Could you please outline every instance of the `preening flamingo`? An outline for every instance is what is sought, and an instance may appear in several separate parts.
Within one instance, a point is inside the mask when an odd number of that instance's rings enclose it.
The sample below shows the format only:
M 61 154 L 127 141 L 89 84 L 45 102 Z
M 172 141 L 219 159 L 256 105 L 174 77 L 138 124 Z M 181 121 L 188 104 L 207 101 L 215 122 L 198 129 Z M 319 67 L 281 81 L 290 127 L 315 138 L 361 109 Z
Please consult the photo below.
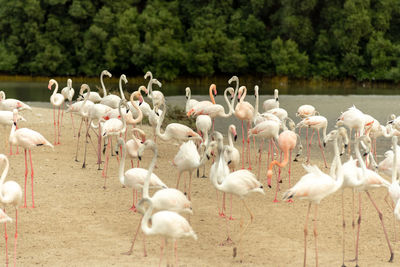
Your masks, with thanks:
M 238 244 L 233 250 L 233 256 L 236 257 L 238 248 L 240 248 L 240 243 L 244 233 L 253 220 L 254 216 L 244 200 L 245 196 L 246 196 L 250 193 L 256 192 L 264 194 L 263 186 L 257 179 L 253 173 L 247 170 L 239 170 L 228 174 L 222 178 L 222 182 L 219 183 L 216 176 L 210 176 L 213 184 L 217 189 L 223 192 L 232 194 L 238 196 L 249 213 L 250 217 L 250 220 L 244 227 L 240 232 Z M 216 161 L 217 163 L 216 172 L 219 172 L 219 168 L 224 168 L 225 163 L 223 141 L 222 134 L 218 132 L 214 132 L 213 136 L 217 142 L 218 148 L 218 155 Z M 226 224 L 227 222 L 227 216 L 225 216 Z M 230 239 L 228 234 L 228 240 Z
M 14 181 L 10 181 L 4 182 L 5 179 L 8 173 L 9 167 L 9 163 L 8 159 L 4 154 L 0 154 L 0 163 L 4 163 L 5 166 L 1 175 L 0 182 L 0 202 L 4 205 L 10 205 L 14 207 L 15 211 L 15 230 L 14 253 L 14 266 L 16 266 L 16 254 L 18 231 L 18 208 L 22 200 L 22 190 L 19 184 Z M 11 221 L 11 219 L 7 220 L 4 216 L 0 216 L 1 220 L 5 223 L 5 236 L 6 246 L 5 244 L 6 252 L 6 266 L 8 266 L 8 253 L 7 240 L 8 240 L 6 224 L 7 221 Z
M 300 117 L 302 119 L 306 118 L 310 116 L 319 115 L 314 106 L 307 104 L 303 105 L 301 105 L 298 109 L 296 113 L 296 117 Z M 308 144 L 308 128 L 306 128 L 306 144 Z M 298 133 L 300 136 L 301 132 L 301 128 L 299 128 L 299 131 Z
M 154 142 L 148 139 L 140 148 L 138 152 L 140 160 L 142 156 L 145 149 L 152 149 L 154 154 L 148 170 L 147 175 L 145 179 L 143 190 L 143 198 L 149 200 L 152 204 L 154 209 L 159 210 L 183 213 L 193 214 L 192 209 L 191 203 L 182 192 L 176 189 L 171 188 L 167 188 L 159 190 L 150 198 L 149 193 L 149 187 L 151 176 L 155 166 L 157 159 L 157 148 Z M 131 254 L 133 249 L 134 243 L 138 232 L 138 228 L 132 242 L 131 249 L 125 254 Z
M 272 99 L 268 99 L 263 102 L 263 108 L 264 112 L 266 112 L 270 110 L 275 108 L 279 108 L 279 100 L 278 95 L 279 93 L 278 89 L 274 89 L 274 98 Z
M 20 110 L 18 111 L 27 110 L 32 110 L 30 106 L 26 104 L 19 100 L 15 99 L 7 98 L 6 100 L 6 96 L 4 92 L 5 91 L 0 91 L 0 110 L 12 111 L 15 109 Z
M 54 128 L 55 137 L 54 141 L 54 145 L 60 144 L 60 134 L 61 136 L 60 129 L 60 109 L 65 100 L 64 96 L 62 94 L 58 93 L 58 82 L 51 78 L 48 84 L 48 89 L 51 90 L 53 85 L 54 84 L 55 84 L 55 88 L 50 98 L 50 101 L 53 106 L 53 110 Z M 58 108 L 57 122 L 56 124 L 56 120 L 55 109 Z
M 267 173 L 268 185 L 271 188 L 272 169 L 274 165 L 277 165 L 282 168 L 286 166 L 289 162 L 289 168 L 288 172 L 289 180 L 289 186 L 290 188 L 291 180 L 291 157 L 293 149 L 296 147 L 298 135 L 294 132 L 290 130 L 286 130 L 282 132 L 281 132 L 278 138 L 278 145 L 280 149 L 283 153 L 284 154 L 284 158 L 282 162 L 275 160 L 270 163 L 269 166 Z M 277 197 L 277 193 L 279 189 L 279 182 L 277 178 L 277 185 L 274 202 L 278 202 Z M 301 152 L 302 149 L 301 143 L 299 139 L 299 148 Z M 300 151 L 299 153 L 296 155 L 296 159 L 300 154 Z
M 163 111 L 159 120 L 156 129 L 156 135 L 164 141 L 176 140 L 176 141 L 180 142 L 184 142 L 190 140 L 202 140 L 202 139 L 198 133 L 197 133 L 187 126 L 179 123 L 171 123 L 167 125 L 163 134 L 161 132 L 161 126 L 165 117 L 166 111 L 166 105 L 165 103 L 160 107 L 162 107 L 162 111 Z
M 206 163 L 207 158 L 205 152 L 201 157 L 198 151 L 196 146 L 192 140 L 189 140 L 181 145 L 178 152 L 174 158 L 173 163 L 178 169 L 178 175 L 176 188 L 179 189 L 179 184 L 182 173 L 187 171 L 189 174 L 188 199 L 191 200 L 191 185 L 192 175 L 193 171 L 197 169 Z M 186 181 L 185 183 L 185 194 L 186 192 Z
M 318 266 L 318 257 L 317 234 L 317 212 L 318 206 L 321 200 L 337 191 L 342 186 L 343 180 L 343 173 L 341 161 L 339 154 L 339 150 L 337 141 L 339 134 L 337 130 L 334 130 L 329 133 L 324 141 L 333 140 L 334 144 L 334 160 L 336 168 L 336 179 L 324 173 L 316 166 L 303 166 L 307 172 L 307 174 L 301 177 L 299 181 L 291 188 L 284 193 L 283 200 L 288 200 L 297 197 L 309 201 L 308 209 L 305 222 L 304 231 L 304 267 L 306 266 L 307 243 L 308 225 L 308 221 L 311 205 L 315 203 L 315 210 L 313 222 L 314 224 L 314 233 L 316 266 Z
M 54 148 L 52 144 L 48 141 L 39 133 L 33 130 L 26 128 L 22 128 L 16 129 L 16 124 L 18 112 L 16 109 L 13 112 L 13 117 L 14 123 L 11 129 L 9 137 L 9 142 L 13 145 L 18 146 L 24 148 L 25 160 L 25 175 L 24 198 L 24 208 L 28 207 L 27 206 L 26 201 L 26 190 L 28 170 L 27 161 L 27 149 L 29 152 L 30 163 L 31 169 L 31 182 L 32 204 L 32 208 L 36 207 L 34 204 L 33 183 L 34 171 L 32 161 L 31 153 L 31 149 L 38 146 L 48 146 Z
M 131 162 L 131 166 L 133 169 L 133 159 L 137 159 L 138 160 L 137 165 L 138 168 L 139 166 L 139 161 L 137 152 L 138 152 L 139 147 L 143 144 L 146 139 L 146 133 L 142 130 L 138 128 L 134 128 L 130 131 L 132 131 L 132 139 L 129 139 L 126 143 L 127 156 L 130 158 Z M 118 145 L 117 148 L 118 150 Z
M 323 140 L 324 138 L 325 140 L 328 123 L 327 119 L 323 116 L 318 115 L 314 115 L 304 118 L 303 120 L 298 123 L 296 127 L 305 127 L 313 129 L 310 141 L 307 145 L 307 163 L 309 163 L 311 147 L 312 139 L 315 131 L 317 131 L 318 138 L 318 142 L 324 162 L 325 166 L 327 169 L 327 165 L 325 156 L 323 148 L 321 142 L 320 133 L 320 129 L 322 129 Z
M 187 86 L 185 90 L 186 96 L 186 100 L 185 111 L 186 113 L 190 111 L 193 107 L 195 105 L 200 101 L 198 101 L 196 100 L 191 98 L 191 89 L 188 87 Z
M 192 106 L 192 107 L 188 112 L 187 110 L 187 115 L 189 118 L 192 114 L 193 113 L 203 109 L 208 106 L 210 106 L 216 104 L 215 99 L 215 98 L 217 95 L 216 85 L 215 84 L 211 84 L 209 88 L 209 93 L 210 99 L 211 101 L 206 100 L 200 101 Z M 199 113 L 198 115 L 200 115 Z

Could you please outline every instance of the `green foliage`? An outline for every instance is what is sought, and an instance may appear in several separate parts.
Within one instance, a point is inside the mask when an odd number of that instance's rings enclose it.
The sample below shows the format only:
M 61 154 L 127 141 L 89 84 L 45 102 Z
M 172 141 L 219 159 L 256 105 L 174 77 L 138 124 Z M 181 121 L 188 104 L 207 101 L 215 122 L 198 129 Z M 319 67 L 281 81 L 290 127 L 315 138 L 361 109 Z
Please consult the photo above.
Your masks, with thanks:
M 112 1 L 88 0 L 38 0 L 12 1 L 0 0 L 0 72 L 7 74 L 36 75 L 83 75 L 96 76 L 105 68 L 115 74 L 141 75 L 150 69 L 157 78 L 170 80 L 182 75 L 205 76 L 215 75 L 252 74 L 283 75 L 295 78 L 316 77 L 326 79 L 340 79 L 350 77 L 359 80 L 369 79 L 395 81 L 400 81 L 399 51 L 400 43 L 400 0 L 333 0 L 329 1 L 307 0 L 230 0 L 224 1 L 204 0 L 116 0 Z

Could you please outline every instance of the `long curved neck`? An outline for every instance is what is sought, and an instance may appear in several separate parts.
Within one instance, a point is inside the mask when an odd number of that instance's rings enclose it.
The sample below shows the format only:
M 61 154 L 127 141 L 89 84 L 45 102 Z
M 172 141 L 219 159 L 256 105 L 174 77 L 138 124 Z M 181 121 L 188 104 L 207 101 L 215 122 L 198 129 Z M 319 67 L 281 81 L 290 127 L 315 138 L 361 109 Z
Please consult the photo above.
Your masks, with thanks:
M 135 134 L 137 131 L 140 135 L 141 133 L 142 130 L 141 130 L 137 128 L 133 128 L 132 131 L 132 139 L 138 147 L 139 147 L 139 146 L 141 142 L 141 141 L 138 137 L 137 138 Z
M 123 124 L 123 130 L 122 128 L 121 132 L 125 132 L 126 130 L 126 117 L 125 119 L 126 114 L 122 114 L 122 110 L 121 109 L 122 103 L 120 103 L 118 107 L 120 118 L 121 116 L 121 120 Z
M 88 87 L 84 90 L 87 90 L 87 92 L 84 98 L 83 102 L 79 111 L 80 113 L 83 117 L 87 117 L 89 112 L 90 111 L 86 110 L 86 113 L 84 108 L 90 95 L 90 88 Z
M 227 96 L 227 92 L 228 93 L 230 89 L 228 88 L 229 89 L 225 89 L 224 94 L 224 98 L 226 103 L 228 107 L 229 112 L 227 114 L 225 111 L 225 107 L 224 109 L 224 113 L 219 116 L 225 118 L 226 118 L 231 116 L 233 112 L 233 108 L 231 102 L 230 104 L 229 100 Z M 233 104 L 233 99 L 232 102 Z
M 189 110 L 189 106 L 191 98 L 191 91 L 189 87 L 186 89 L 186 97 L 187 97 L 185 109 L 186 110 L 188 111 Z
M 103 79 L 104 73 L 102 72 L 100 76 L 101 88 L 102 86 L 103 93 L 103 97 L 107 96 L 107 92 L 105 87 Z
M 233 142 L 232 133 L 230 129 L 228 129 L 228 142 L 230 147 L 234 147 Z
M 143 114 L 141 110 L 134 100 L 133 99 L 133 95 L 131 95 L 130 100 L 131 103 L 134 109 L 136 109 L 137 113 L 138 113 L 138 117 L 131 122 L 131 124 L 137 124 L 142 121 L 143 117 Z
M 222 168 L 224 163 L 224 151 L 223 144 L 222 140 L 219 140 L 218 143 L 218 149 L 217 147 L 218 153 L 217 159 L 215 163 L 216 165 L 217 163 L 216 171 L 217 173 L 218 168 Z M 217 177 L 216 175 L 210 175 L 211 179 L 212 182 L 215 187 L 219 190 L 221 190 L 221 186 L 222 185 L 218 184 Z
M 256 97 L 255 104 L 255 115 L 257 116 L 259 113 L 259 89 L 257 85 L 255 87 L 255 99 Z
M 167 141 L 168 139 L 165 132 L 163 133 L 165 134 L 161 134 L 161 126 L 164 120 L 167 109 L 165 104 L 163 104 L 162 114 L 161 115 L 158 121 L 156 128 L 156 135 L 160 137 L 162 140 Z
M 143 198 L 149 198 L 149 190 L 150 178 L 156 164 L 158 152 L 157 148 L 154 146 L 152 146 L 152 149 L 154 154 L 151 162 L 144 182 L 143 191 Z
M 4 183 L 4 181 L 8 173 L 9 165 L 8 157 L 7 159 L 5 156 L 5 161 L 6 165 L 1 175 L 0 182 L 0 189 L 2 189 L 2 187 Z M 4 196 L 3 195 L 3 191 L 4 190 L 0 190 L 0 199 L 3 203 Z
M 216 103 L 215 100 L 213 93 L 213 88 L 211 85 L 209 89 L 209 94 L 211 102 L 214 104 Z
M 122 82 L 123 78 L 122 80 L 122 74 L 119 80 L 119 88 L 121 96 L 121 100 L 122 99 L 126 100 L 125 96 L 123 92 L 122 86 Z
M 241 104 L 243 102 L 247 94 L 247 88 L 245 87 L 243 87 L 243 94 L 241 95 L 240 102 Z
M 339 148 L 338 143 L 339 133 L 334 140 L 333 142 L 334 144 L 334 159 L 336 170 L 336 179 L 335 184 L 334 191 L 338 190 L 342 185 L 344 180 L 344 174 L 342 168 L 342 164 L 341 162 Z
M 398 148 L 397 146 L 398 140 L 397 136 L 393 136 L 392 139 L 392 145 L 394 154 L 393 155 L 392 175 L 392 183 L 398 182 L 397 181 L 397 168 Z
M 361 167 L 364 173 L 367 169 L 367 168 L 364 161 L 361 156 L 361 154 L 359 149 L 360 141 L 362 140 L 358 139 L 356 140 L 355 149 L 355 153 Z
M 118 141 L 122 148 L 122 156 L 121 154 L 122 159 L 120 160 L 119 171 L 119 179 L 121 184 L 125 184 L 124 182 L 125 178 L 124 173 L 125 164 L 126 154 L 126 146 L 124 140 L 121 138 L 119 138 Z
M 153 204 L 149 199 L 149 206 L 146 211 L 141 221 L 141 227 L 143 232 L 147 235 L 151 234 L 153 229 L 148 226 L 150 222 L 150 218 L 153 211 Z
M 154 82 L 151 74 L 150 79 L 147 87 L 148 93 L 148 97 L 149 95 L 151 99 L 153 96 L 152 85 Z
M 57 94 L 58 90 L 58 82 L 54 80 L 55 88 L 52 95 L 53 95 L 53 96 Z

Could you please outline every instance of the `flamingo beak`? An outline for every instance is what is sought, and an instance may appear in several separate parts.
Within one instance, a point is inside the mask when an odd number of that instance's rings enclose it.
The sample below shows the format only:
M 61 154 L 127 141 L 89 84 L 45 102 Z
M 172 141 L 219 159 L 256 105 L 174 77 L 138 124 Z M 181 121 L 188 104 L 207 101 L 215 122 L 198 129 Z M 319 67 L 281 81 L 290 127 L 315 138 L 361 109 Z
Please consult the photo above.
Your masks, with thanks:
M 235 134 L 234 136 L 234 140 L 236 143 L 237 138 L 237 134 Z

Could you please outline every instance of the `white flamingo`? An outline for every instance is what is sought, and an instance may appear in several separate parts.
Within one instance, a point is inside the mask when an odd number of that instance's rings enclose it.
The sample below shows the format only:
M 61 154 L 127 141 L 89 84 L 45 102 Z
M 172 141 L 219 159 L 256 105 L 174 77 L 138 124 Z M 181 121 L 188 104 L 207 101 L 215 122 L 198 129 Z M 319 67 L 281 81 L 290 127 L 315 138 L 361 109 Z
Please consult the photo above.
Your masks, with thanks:
M 54 84 L 55 84 L 55 88 L 50 98 L 50 101 L 53 106 L 53 110 L 54 128 L 55 137 L 54 141 L 54 145 L 60 144 L 60 134 L 61 136 L 60 129 L 60 109 L 65 100 L 64 96 L 62 94 L 58 93 L 58 82 L 51 78 L 48 84 L 48 89 L 51 90 L 53 85 Z M 57 122 L 56 124 L 56 120 L 55 109 L 58 108 Z
M 188 87 L 187 86 L 185 90 L 186 96 L 186 100 L 185 111 L 186 113 L 190 111 L 193 107 L 195 105 L 200 101 L 191 98 L 191 89 Z
M 0 91 L 0 110 L 12 111 L 15 109 L 20 110 L 18 111 L 27 110 L 32 110 L 30 106 L 26 104 L 21 101 L 16 99 L 8 98 L 6 100 L 6 96 L 4 91 Z
M 12 111 L 8 111 L 0 110 L 0 125 L 2 125 L 5 130 L 7 126 L 12 126 L 14 122 L 13 117 L 13 113 Z M 17 116 L 17 122 L 22 121 L 26 121 L 19 113 Z M 8 139 L 6 135 L 5 142 L 7 148 Z M 12 155 L 12 147 L 10 143 L 10 155 Z
M 63 117 L 65 101 L 66 100 L 68 99 L 69 103 L 70 106 L 73 97 L 75 93 L 75 91 L 72 87 L 72 81 L 71 79 L 67 79 L 67 86 L 62 89 L 61 92 L 61 93 L 64 97 L 63 107 L 61 117 L 61 122 L 60 129 L 62 126 Z M 73 118 L 72 113 L 70 114 L 72 123 L 74 138 L 75 136 L 75 131 Z
M 153 109 L 156 113 L 157 111 L 165 101 L 165 99 L 163 93 L 160 91 L 153 91 L 152 86 L 154 84 L 158 85 L 161 89 L 162 84 L 157 79 L 153 79 L 153 76 L 151 72 L 149 71 L 144 75 L 144 79 L 147 79 L 149 76 L 149 82 L 147 88 L 149 100 L 150 99 L 152 100 L 153 108 Z
M 279 108 L 279 100 L 278 95 L 279 93 L 278 89 L 274 89 L 274 98 L 272 99 L 268 99 L 263 102 L 263 108 L 264 112 L 266 112 L 270 110 L 275 108 Z
M 119 104 L 121 99 L 125 99 L 125 98 L 122 87 L 122 81 L 126 83 L 125 84 L 128 82 L 126 77 L 123 73 L 120 77 L 119 82 L 119 88 L 120 96 L 119 96 L 112 94 L 107 94 L 104 88 L 104 92 L 105 94 L 100 102 L 100 104 L 102 104 L 110 107 L 114 109 L 118 108 Z

